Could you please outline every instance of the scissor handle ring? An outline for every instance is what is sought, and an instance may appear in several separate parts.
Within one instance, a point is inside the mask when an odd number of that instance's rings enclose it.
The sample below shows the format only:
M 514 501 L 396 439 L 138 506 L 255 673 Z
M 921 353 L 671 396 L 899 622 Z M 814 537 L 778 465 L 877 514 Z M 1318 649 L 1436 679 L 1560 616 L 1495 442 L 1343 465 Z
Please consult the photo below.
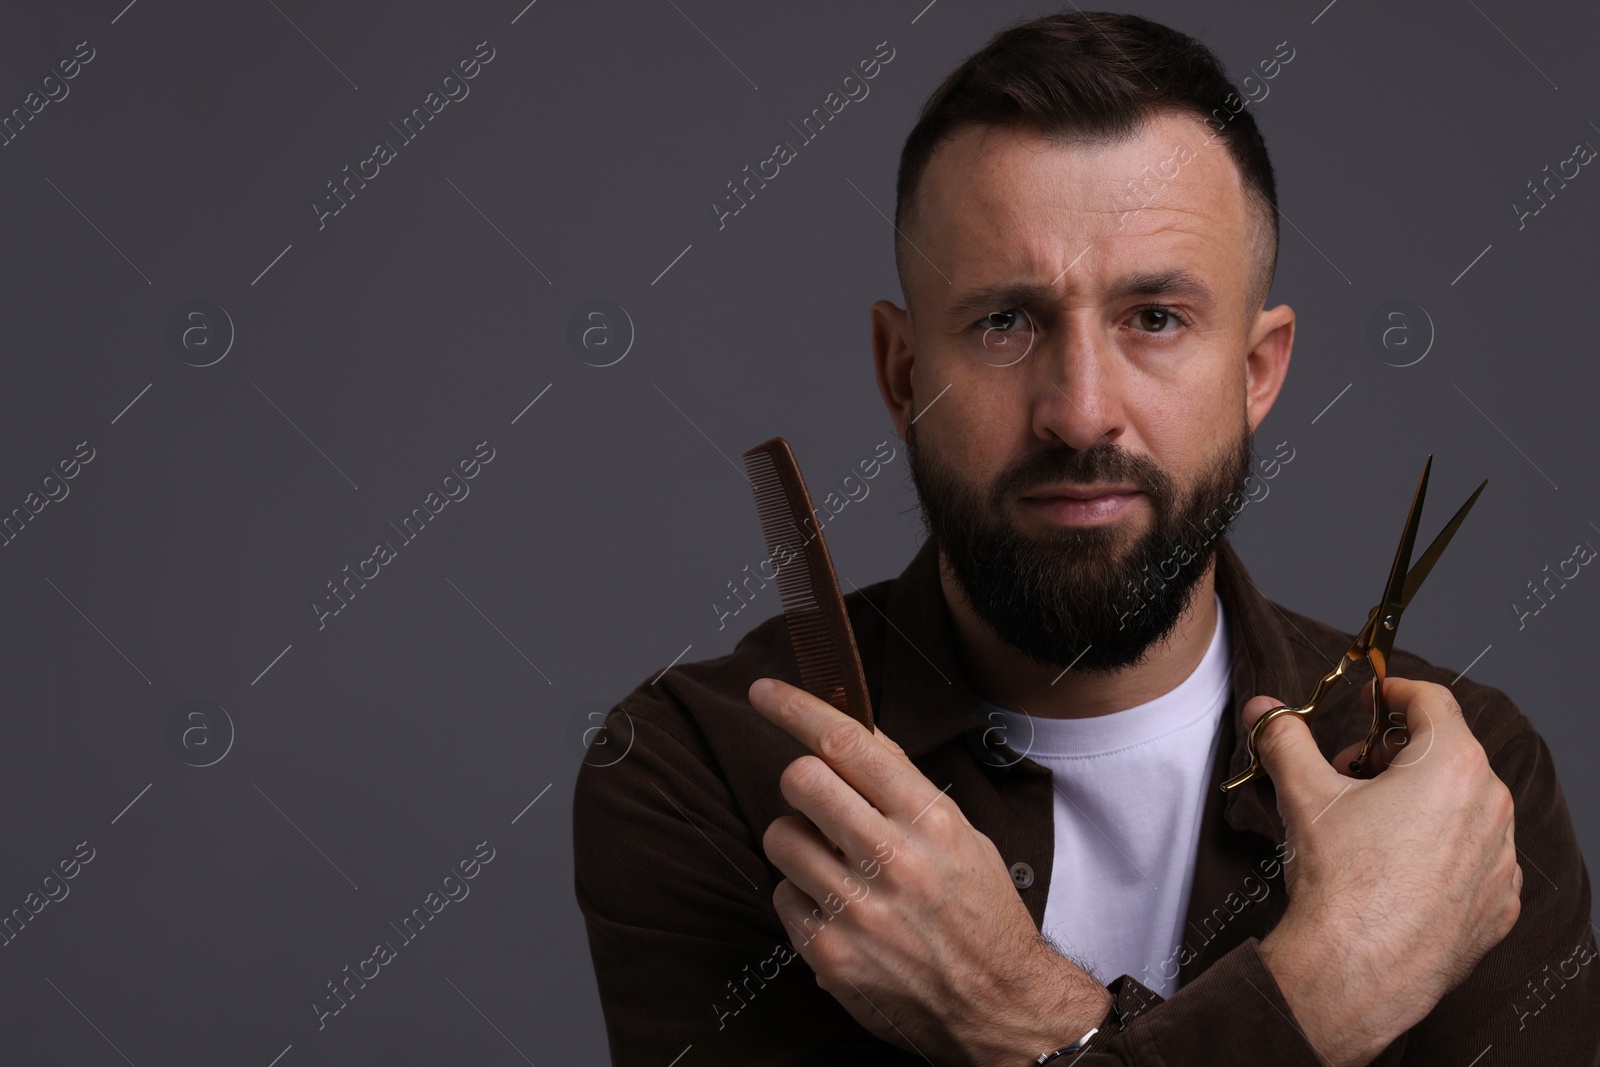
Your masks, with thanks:
M 1314 706 L 1296 707 L 1278 706 L 1265 713 L 1252 727 L 1247 737 L 1247 745 L 1251 762 L 1246 770 L 1223 784 L 1221 788 L 1225 792 L 1230 791 L 1252 780 L 1266 770 L 1260 758 L 1258 746 L 1258 735 L 1270 721 L 1282 715 L 1294 715 L 1309 723 L 1309 719 L 1314 710 Z

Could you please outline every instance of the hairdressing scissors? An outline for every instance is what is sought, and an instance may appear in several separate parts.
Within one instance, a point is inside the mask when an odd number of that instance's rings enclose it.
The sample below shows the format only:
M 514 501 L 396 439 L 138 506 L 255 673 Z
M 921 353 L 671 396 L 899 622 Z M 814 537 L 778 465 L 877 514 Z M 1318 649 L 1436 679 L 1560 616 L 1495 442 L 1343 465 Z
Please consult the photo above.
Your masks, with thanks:
M 1233 790 L 1266 772 L 1259 755 L 1258 737 L 1269 722 L 1281 715 L 1295 715 L 1308 722 L 1334 682 L 1353 664 L 1365 657 L 1372 668 L 1372 724 L 1359 755 L 1349 766 L 1352 773 L 1360 776 L 1388 718 L 1381 690 L 1401 615 L 1488 482 L 1485 478 L 1436 537 L 1415 566 L 1409 566 L 1432 462 L 1432 454 L 1428 455 L 1383 594 L 1352 643 L 1333 668 L 1320 679 L 1307 703 L 1298 707 L 1279 706 L 1268 711 L 1254 725 L 1248 736 L 1250 767 L 1221 785 L 1224 792 Z

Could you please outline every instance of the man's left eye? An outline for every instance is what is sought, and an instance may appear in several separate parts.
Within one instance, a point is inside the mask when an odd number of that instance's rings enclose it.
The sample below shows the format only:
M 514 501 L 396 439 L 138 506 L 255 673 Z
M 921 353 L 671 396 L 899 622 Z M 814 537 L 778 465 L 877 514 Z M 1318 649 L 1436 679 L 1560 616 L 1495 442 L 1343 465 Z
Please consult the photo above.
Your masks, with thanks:
M 1138 309 L 1134 315 L 1134 321 L 1142 328 L 1142 332 L 1159 333 L 1177 332 L 1176 327 L 1184 325 L 1183 319 L 1172 309 L 1163 307 L 1149 307 Z

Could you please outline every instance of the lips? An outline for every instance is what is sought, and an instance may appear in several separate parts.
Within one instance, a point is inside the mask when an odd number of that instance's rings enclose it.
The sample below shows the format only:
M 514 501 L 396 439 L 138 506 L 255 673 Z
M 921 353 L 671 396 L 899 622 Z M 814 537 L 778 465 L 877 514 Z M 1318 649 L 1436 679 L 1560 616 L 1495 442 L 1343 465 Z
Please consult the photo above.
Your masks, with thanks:
M 1070 486 L 1050 489 L 1028 494 L 1023 499 L 1033 501 L 1040 501 L 1056 499 L 1089 500 L 1112 496 L 1132 495 L 1140 491 L 1138 487 L 1132 486 L 1106 485 L 1107 486 L 1074 487 Z
M 1083 488 L 1070 487 L 1048 490 L 1046 495 L 1022 497 L 1022 502 L 1032 512 L 1054 525 L 1074 526 L 1106 524 L 1118 519 L 1132 507 L 1142 494 L 1139 490 L 1126 490 L 1121 487 L 1108 486 Z

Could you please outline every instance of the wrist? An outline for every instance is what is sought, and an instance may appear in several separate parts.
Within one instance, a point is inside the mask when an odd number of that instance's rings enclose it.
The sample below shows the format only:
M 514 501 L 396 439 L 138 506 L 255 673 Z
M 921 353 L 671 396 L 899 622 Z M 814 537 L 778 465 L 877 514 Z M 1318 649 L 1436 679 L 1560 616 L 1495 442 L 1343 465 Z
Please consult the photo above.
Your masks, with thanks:
M 1023 1067 L 1034 1062 L 1040 1055 L 1071 1044 L 1106 1021 L 1113 999 L 1108 988 L 1043 941 L 1032 979 L 1019 983 L 1019 996 L 1007 1006 L 1001 1026 L 991 1019 L 968 1049 L 967 1062 L 977 1067 Z M 1070 1062 L 1070 1058 L 1054 1061 L 1059 1063 Z
M 1291 912 L 1259 944 L 1258 953 L 1292 1012 L 1294 1024 L 1320 1056 L 1337 1067 L 1358 1067 L 1369 1063 L 1410 1025 L 1403 1007 L 1404 993 L 1397 988 L 1390 995 L 1385 968 L 1364 963 L 1350 934 L 1361 929 L 1358 925 L 1326 927 L 1316 921 L 1299 921 Z

